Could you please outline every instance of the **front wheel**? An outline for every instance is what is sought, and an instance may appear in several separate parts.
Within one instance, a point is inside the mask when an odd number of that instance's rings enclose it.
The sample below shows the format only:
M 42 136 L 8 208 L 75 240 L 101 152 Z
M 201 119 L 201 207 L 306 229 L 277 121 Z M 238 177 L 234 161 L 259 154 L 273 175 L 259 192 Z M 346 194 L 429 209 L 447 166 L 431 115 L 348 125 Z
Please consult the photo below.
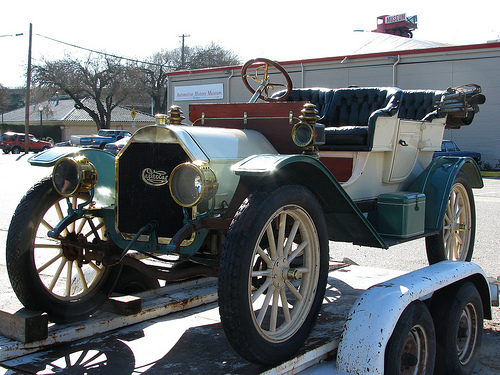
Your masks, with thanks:
M 426 246 L 427 256 L 429 264 L 433 264 L 445 260 L 449 260 L 470 261 L 472 257 L 475 237 L 475 204 L 472 189 L 469 181 L 463 173 L 459 173 L 454 182 L 449 196 L 442 228 L 438 234 L 432 236 L 426 237 Z
M 254 193 L 242 204 L 231 225 L 223 248 L 219 280 L 219 301 L 221 320 L 228 340 L 240 355 L 250 361 L 265 365 L 274 365 L 290 358 L 303 345 L 313 326 L 320 308 L 326 285 L 328 269 L 328 239 L 326 225 L 321 206 L 310 191 L 298 185 L 286 185 L 281 187 L 269 188 Z
M 109 296 L 120 273 L 120 266 L 108 267 L 97 261 L 84 260 L 82 247 L 70 246 L 65 239 L 77 242 L 84 247 L 86 243 L 94 245 L 106 240 L 106 228 L 102 219 L 87 217 L 74 221 L 65 228 L 57 240 L 46 236 L 65 215 L 66 200 L 55 191 L 51 179 L 46 178 L 34 186 L 21 201 L 16 210 L 9 228 L 6 245 L 6 257 L 8 274 L 15 293 L 24 306 L 32 310 L 47 312 L 53 322 L 69 322 L 84 318 L 96 310 Z M 88 196 L 68 198 L 74 208 Z

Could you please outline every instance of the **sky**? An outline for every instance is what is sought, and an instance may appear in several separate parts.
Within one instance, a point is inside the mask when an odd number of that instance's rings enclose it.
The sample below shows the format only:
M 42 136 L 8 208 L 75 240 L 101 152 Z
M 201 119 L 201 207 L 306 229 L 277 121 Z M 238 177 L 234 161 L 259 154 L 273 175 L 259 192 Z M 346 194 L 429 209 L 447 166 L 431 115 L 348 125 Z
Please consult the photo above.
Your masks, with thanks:
M 336 0 L 282 1 L 188 0 L 174 2 L 170 0 L 143 0 L 139 2 L 88 0 L 82 2 L 26 0 L 22 1 L 6 0 L 2 6 L 0 25 L 0 84 L 6 87 L 20 87 L 26 85 L 25 73 L 27 68 L 30 22 L 33 28 L 32 51 L 32 64 L 38 64 L 45 60 L 56 60 L 68 55 L 85 58 L 89 52 L 47 39 L 47 37 L 78 46 L 130 58 L 142 60 L 162 50 L 171 50 L 181 46 L 181 35 L 190 35 L 184 39 L 187 46 L 204 46 L 213 42 L 236 53 L 243 62 L 252 58 L 263 57 L 279 61 L 309 58 L 339 56 L 353 46 L 348 45 L 349 36 L 355 30 L 371 31 L 377 27 L 377 16 L 403 14 L 409 16 L 418 15 L 418 29 L 414 31 L 414 39 L 451 44 L 475 44 L 500 39 L 500 24 L 498 20 L 500 5 L 497 0 L 478 0 L 466 3 L 432 0 L 379 2 L 371 0 L 341 1 Z

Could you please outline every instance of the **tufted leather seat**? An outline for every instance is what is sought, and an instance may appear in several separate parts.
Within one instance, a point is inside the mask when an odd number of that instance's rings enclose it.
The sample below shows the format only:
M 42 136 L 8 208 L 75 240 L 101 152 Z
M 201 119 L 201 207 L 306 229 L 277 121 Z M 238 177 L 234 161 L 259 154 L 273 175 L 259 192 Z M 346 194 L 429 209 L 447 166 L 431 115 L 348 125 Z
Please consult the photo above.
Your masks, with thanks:
M 294 89 L 286 101 L 308 101 L 316 105 L 320 118 L 318 122 L 325 125 L 325 145 L 320 146 L 320 150 L 371 150 L 376 119 L 380 116 L 392 116 L 397 112 L 402 93 L 399 88 L 352 88 L 334 89 L 317 88 L 313 89 Z
M 430 121 L 437 116 L 436 108 L 436 104 L 440 102 L 445 91 L 433 90 L 404 90 L 398 115 L 398 118 L 410 120 L 425 121 Z

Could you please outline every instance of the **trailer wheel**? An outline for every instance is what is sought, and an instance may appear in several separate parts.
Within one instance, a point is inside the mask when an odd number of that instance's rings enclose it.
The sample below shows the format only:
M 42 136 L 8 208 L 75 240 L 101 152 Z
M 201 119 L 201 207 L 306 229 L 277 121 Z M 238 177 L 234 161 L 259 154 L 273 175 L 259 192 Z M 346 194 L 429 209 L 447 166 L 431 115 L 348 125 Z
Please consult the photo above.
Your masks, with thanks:
M 312 328 L 320 308 L 325 291 L 328 269 L 328 240 L 326 224 L 321 206 L 312 193 L 303 187 L 295 185 L 286 185 L 281 187 L 269 188 L 255 192 L 243 202 L 233 220 L 223 247 L 219 277 L 219 302 L 221 319 L 226 336 L 236 351 L 247 360 L 264 365 L 274 365 L 291 358 L 304 343 Z
M 441 359 L 436 364 L 436 373 L 459 375 L 471 374 L 477 363 L 482 340 L 483 328 L 483 307 L 481 298 L 477 289 L 472 283 L 467 282 L 458 288 L 452 289 L 448 288 L 434 298 L 432 309 L 435 325 L 437 341 L 437 357 Z
M 62 244 L 60 240 L 67 238 L 83 243 L 87 242 L 95 244 L 106 240 L 105 236 L 106 228 L 103 222 L 96 218 L 84 218 L 68 224 L 58 239 L 49 238 L 47 234 L 65 215 L 66 200 L 55 191 L 50 178 L 46 178 L 32 187 L 18 205 L 10 224 L 6 244 L 6 260 L 9 277 L 13 288 L 18 298 L 25 307 L 37 311 L 47 312 L 51 321 L 58 322 L 69 322 L 85 318 L 96 310 L 109 296 L 121 270 L 121 266 L 107 267 L 96 261 L 82 261 L 78 248 Z M 77 203 L 83 202 L 86 196 L 69 198 L 75 209 Z
M 464 173 L 459 173 L 456 178 L 453 184 L 448 201 L 442 228 L 438 234 L 432 236 L 426 237 L 426 246 L 427 256 L 429 264 L 433 264 L 445 260 L 451 260 L 470 261 L 472 257 L 474 244 L 475 232 L 475 206 L 472 189 L 469 181 Z
M 434 324 L 428 308 L 422 301 L 414 301 L 403 311 L 387 344 L 385 355 L 385 369 L 384 374 L 388 375 L 413 374 L 432 374 L 436 357 L 436 348 Z

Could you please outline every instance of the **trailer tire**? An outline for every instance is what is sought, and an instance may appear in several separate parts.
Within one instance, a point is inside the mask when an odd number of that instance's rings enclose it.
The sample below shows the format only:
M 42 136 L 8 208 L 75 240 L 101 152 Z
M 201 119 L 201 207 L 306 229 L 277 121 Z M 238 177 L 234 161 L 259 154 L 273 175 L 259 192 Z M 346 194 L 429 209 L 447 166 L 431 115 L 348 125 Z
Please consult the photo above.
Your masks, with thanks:
M 227 337 L 235 350 L 247 360 L 263 365 L 275 365 L 291 358 L 304 343 L 314 324 L 321 306 L 326 286 L 328 270 L 328 240 L 327 229 L 321 205 L 310 191 L 300 185 L 286 185 L 260 190 L 252 194 L 243 202 L 233 220 L 223 247 L 219 277 L 219 307 L 222 324 Z
M 459 286 L 445 289 L 433 298 L 433 303 L 431 309 L 435 324 L 437 343 L 437 357 L 441 359 L 436 363 L 435 374 L 443 374 L 464 375 L 472 373 L 478 361 L 483 331 L 483 307 L 481 297 L 476 287 L 470 281 Z
M 471 184 L 464 173 L 459 172 L 453 184 L 448 201 L 442 228 L 439 233 L 425 238 L 427 256 L 429 264 L 434 264 L 444 260 L 451 260 L 470 261 L 472 257 L 474 244 L 476 219 L 475 214 L 475 204 Z
M 408 305 L 401 315 L 388 342 L 385 353 L 385 375 L 399 375 L 403 373 L 427 374 L 431 374 L 434 367 L 436 356 L 436 350 L 435 331 L 432 317 L 426 305 L 422 302 L 417 300 Z

